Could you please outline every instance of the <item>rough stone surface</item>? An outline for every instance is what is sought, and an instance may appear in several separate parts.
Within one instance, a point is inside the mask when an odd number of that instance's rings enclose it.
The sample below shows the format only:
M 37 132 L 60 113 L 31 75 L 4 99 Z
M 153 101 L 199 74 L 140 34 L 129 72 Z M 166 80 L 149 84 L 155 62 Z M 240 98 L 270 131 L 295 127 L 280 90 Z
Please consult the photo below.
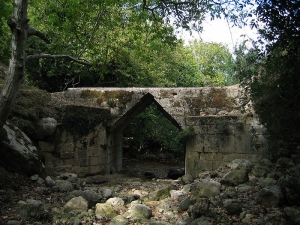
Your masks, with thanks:
M 236 186 L 240 184 L 242 184 L 248 181 L 248 174 L 249 170 L 247 166 L 243 164 L 240 164 L 231 171 L 224 176 L 221 181 L 222 184 L 226 184 L 234 186 Z
M 117 219 L 121 219 L 120 224 L 158 224 L 166 225 L 215 224 L 288 224 L 299 224 L 299 206 L 287 202 L 287 195 L 280 192 L 282 185 L 281 180 L 297 172 L 298 167 L 291 167 L 283 175 L 282 169 L 273 164 L 268 167 L 269 173 L 264 177 L 257 177 L 250 175 L 251 179 L 245 183 L 234 186 L 226 184 L 221 185 L 219 193 L 210 197 L 200 197 L 204 195 L 193 191 L 203 180 L 207 183 L 220 183 L 222 175 L 234 170 L 227 166 L 223 166 L 213 172 L 219 175 L 211 177 L 212 172 L 203 173 L 190 184 L 185 185 L 181 180 L 162 179 L 152 180 L 124 176 L 124 174 L 116 174 L 106 175 L 107 182 L 101 185 L 83 183 L 84 179 L 78 178 L 79 186 L 72 184 L 77 190 L 72 192 L 62 192 L 55 186 L 49 189 L 44 182 L 33 181 L 29 178 L 20 180 L 22 184 L 18 191 L 7 189 L 0 189 L 0 201 L 4 203 L 0 205 L 1 213 L 7 216 L 1 217 L 6 225 L 10 221 L 22 218 L 22 224 L 74 224 L 83 224 L 92 225 L 95 221 L 104 225 L 112 223 L 118 224 Z M 150 193 L 165 189 L 170 190 L 170 196 L 159 200 L 152 201 L 148 198 Z M 105 198 L 98 198 L 106 189 L 113 190 L 116 204 L 105 203 Z M 93 204 L 88 203 L 83 196 L 73 196 L 76 192 L 81 195 L 85 193 L 94 193 L 88 197 L 94 200 Z M 85 203 L 84 210 L 75 208 L 82 203 L 77 203 L 76 198 Z M 74 209 L 65 209 L 67 204 L 75 200 Z M 266 179 L 275 180 L 278 184 L 267 185 Z M 15 209 L 15 200 L 24 199 L 18 202 L 18 210 Z M 17 181 L 22 178 L 13 175 L 12 180 Z M 56 181 L 64 176 L 59 176 L 51 179 Z M 125 203 L 118 204 L 121 198 Z M 250 169 L 249 174 L 254 174 Z M 69 182 L 67 177 L 64 182 Z M 284 202 L 284 207 L 279 203 Z M 253 164 L 253 169 L 257 166 Z
M 55 181 L 49 176 L 48 175 L 45 179 L 45 182 L 46 186 L 51 187 L 55 186 Z
M 273 186 L 266 187 L 260 190 L 257 197 L 257 201 L 259 204 L 266 205 L 270 206 L 277 207 L 282 203 L 283 199 L 283 195 L 282 191 L 280 187 L 275 185 L 271 185 Z
M 281 187 L 282 188 L 287 200 L 290 204 L 300 206 L 300 194 L 299 190 L 300 184 L 300 164 L 295 166 L 294 166 L 286 170 L 286 174 L 281 177 L 280 178 L 278 182 Z
M 33 199 L 29 199 L 25 201 L 27 202 L 21 201 L 19 201 L 18 204 L 19 211 L 22 216 L 22 217 L 27 218 L 40 218 L 41 213 L 43 204 L 42 201 Z
M 201 217 L 197 219 L 196 219 L 189 224 L 192 225 L 212 225 L 212 223 L 208 220 L 210 219 L 205 217 Z
M 48 142 L 44 141 L 40 146 L 45 153 L 46 168 L 48 174 L 56 175 L 64 171 L 73 171 L 80 177 L 92 174 L 115 173 L 122 169 L 122 129 L 140 112 L 154 102 L 162 113 L 179 128 L 184 129 L 194 128 L 194 138 L 189 138 L 186 144 L 186 165 L 185 172 L 195 177 L 201 171 L 213 171 L 237 158 L 244 158 L 255 163 L 260 160 L 268 145 L 264 135 L 266 131 L 258 119 L 251 106 L 250 100 L 241 87 L 236 85 L 231 87 L 182 88 L 71 88 L 64 92 L 52 94 L 53 103 L 59 106 L 62 111 L 63 118 L 59 118 L 60 128 Z M 79 119 L 83 125 L 79 128 L 74 129 L 71 122 Z M 152 171 L 146 171 L 151 179 L 159 177 Z M 175 179 L 185 174 L 170 175 Z M 242 106 L 246 106 L 246 113 L 241 112 Z M 80 155 L 80 160 L 72 160 L 76 157 Z M 77 118 L 80 113 L 81 117 Z
M 51 135 L 55 133 L 57 125 L 57 121 L 53 118 L 43 118 L 39 120 L 36 125 L 36 133 L 35 135 L 37 140 L 42 140 L 46 137 Z
M 89 183 L 87 184 L 91 183 L 98 184 L 105 183 L 107 180 L 104 176 L 100 175 L 96 175 L 94 176 L 90 176 L 86 178 L 86 183 Z
M 114 207 L 111 204 L 107 203 L 100 203 L 96 204 L 95 214 L 97 218 L 102 218 L 107 217 L 112 218 L 116 216 L 117 216 L 117 212 L 116 214 Z
M 127 218 L 140 219 L 149 219 L 152 215 L 152 210 L 148 207 L 142 204 L 132 204 L 127 213 L 126 213 L 123 215 Z
M 192 183 L 194 179 L 193 178 L 192 176 L 187 174 L 187 175 L 182 176 L 181 179 L 184 184 L 188 184 Z
M 60 192 L 70 192 L 74 190 L 74 188 L 72 184 L 68 181 L 64 180 L 57 180 L 56 182 L 56 186 L 57 186 Z
M 80 191 L 82 190 L 75 190 L 71 192 L 70 193 L 67 197 L 67 199 L 71 199 L 73 197 L 78 197 L 80 196 L 84 198 L 88 203 L 88 207 L 90 208 L 94 206 L 101 201 L 101 196 L 94 191 L 90 190 Z
M 229 163 L 228 166 L 232 169 L 234 169 L 241 165 L 242 165 L 248 168 L 248 169 L 250 168 L 252 164 L 249 160 L 243 159 L 235 159 Z
M 202 216 L 205 216 L 208 211 L 209 207 L 209 200 L 206 198 L 201 198 L 197 199 L 197 202 L 189 207 L 188 212 L 189 216 L 194 219 L 198 218 Z
M 129 220 L 126 218 L 120 215 L 119 215 L 115 217 L 114 217 L 109 224 L 110 225 L 127 225 L 129 224 Z
M 201 179 L 197 186 L 192 189 L 192 194 L 193 198 L 198 197 L 205 197 L 210 198 L 220 194 L 220 192 L 221 184 L 217 182 L 208 180 L 206 179 Z
M 75 211 L 86 212 L 88 208 L 88 203 L 83 197 L 79 196 L 80 197 L 75 197 L 68 201 L 64 206 L 64 211 L 66 212 Z
M 226 210 L 228 215 L 238 215 L 242 212 L 242 208 L 241 204 L 240 204 L 229 199 L 227 199 L 223 201 L 223 205 Z
M 190 205 L 192 204 L 190 198 L 191 197 L 188 197 L 186 198 L 180 202 L 180 206 L 179 206 L 182 211 L 187 211 L 188 210 Z
M 4 140 L 0 141 L 0 165 L 4 167 L 7 170 L 11 172 L 16 172 L 20 174 L 24 174 L 29 175 L 38 174 L 43 177 L 45 173 L 45 168 L 42 162 L 39 160 L 36 147 L 32 144 L 31 140 L 17 127 L 7 123 L 3 128 L 6 133 L 6 136 Z
M 285 214 L 290 220 L 296 224 L 300 224 L 300 210 L 296 208 L 290 207 L 285 207 L 283 210 Z
M 106 201 L 106 203 L 108 203 L 112 205 L 113 206 L 123 206 L 124 204 L 124 203 L 123 199 L 118 197 L 113 197 L 115 198 L 111 198 Z

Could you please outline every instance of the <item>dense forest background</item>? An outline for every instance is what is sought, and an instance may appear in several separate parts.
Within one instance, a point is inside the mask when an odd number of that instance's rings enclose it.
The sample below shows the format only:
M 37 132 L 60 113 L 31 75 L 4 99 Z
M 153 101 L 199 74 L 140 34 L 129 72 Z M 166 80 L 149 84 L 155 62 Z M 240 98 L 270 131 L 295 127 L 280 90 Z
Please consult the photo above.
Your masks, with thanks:
M 299 57 L 300 49 L 300 3 L 296 1 L 265 0 L 193 1 L 127 1 L 101 0 L 85 1 L 77 0 L 45 1 L 31 0 L 28 6 L 28 16 L 30 25 L 47 37 L 48 44 L 36 36 L 29 37 L 26 44 L 27 57 L 24 83 L 35 86 L 50 92 L 62 91 L 70 87 L 92 86 L 97 87 L 109 86 L 116 87 L 193 87 L 230 85 L 240 83 L 247 90 L 262 121 L 268 128 L 275 152 L 283 145 L 296 150 L 300 142 L 300 102 Z M 194 41 L 186 45 L 183 40 L 178 39 L 175 32 L 178 27 L 188 30 L 202 31 L 201 23 L 205 17 L 216 18 L 224 17 L 233 26 L 247 25 L 258 29 L 260 36 L 259 40 L 247 40 L 237 45 L 234 53 L 229 52 L 228 47 L 218 43 L 207 43 L 200 41 Z M 13 12 L 13 2 L 9 0 L 1 0 L 0 5 L 0 61 L 8 66 L 11 49 L 11 31 L 7 23 Z M 168 148 L 174 148 L 173 138 L 165 137 L 160 140 L 160 135 L 169 134 L 169 131 L 150 132 L 149 126 L 144 126 L 144 133 L 153 133 L 149 139 L 155 139 Z M 158 114 L 151 109 L 137 117 L 137 124 L 146 124 Z M 247 47 L 251 41 L 253 47 Z M 177 137 L 179 133 L 171 137 Z

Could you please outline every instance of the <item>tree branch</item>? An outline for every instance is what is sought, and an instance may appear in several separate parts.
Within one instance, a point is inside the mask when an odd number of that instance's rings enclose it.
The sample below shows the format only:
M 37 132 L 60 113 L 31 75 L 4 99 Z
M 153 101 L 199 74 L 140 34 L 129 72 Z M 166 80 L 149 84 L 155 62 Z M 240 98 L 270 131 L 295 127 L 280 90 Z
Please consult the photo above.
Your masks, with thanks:
M 27 31 L 27 33 L 28 37 L 33 36 L 33 35 L 38 37 L 44 41 L 48 44 L 50 44 L 51 43 L 49 39 L 41 32 L 36 30 L 35 28 L 28 26 Z
M 36 59 L 45 58 L 50 58 L 54 59 L 61 58 L 66 58 L 76 62 L 83 65 L 92 66 L 92 63 L 86 60 L 80 60 L 75 58 L 68 55 L 55 55 L 45 54 L 41 53 L 43 54 L 32 55 L 28 55 L 26 58 L 26 60 Z

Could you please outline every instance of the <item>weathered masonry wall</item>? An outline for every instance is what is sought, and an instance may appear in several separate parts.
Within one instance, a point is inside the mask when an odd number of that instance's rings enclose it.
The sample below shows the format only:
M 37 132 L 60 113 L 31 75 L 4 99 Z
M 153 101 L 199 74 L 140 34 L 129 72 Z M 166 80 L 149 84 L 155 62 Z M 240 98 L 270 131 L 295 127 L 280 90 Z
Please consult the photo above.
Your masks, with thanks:
M 82 176 L 89 174 L 108 173 L 113 169 L 118 171 L 122 169 L 122 151 L 123 129 L 140 113 L 151 104 L 155 103 L 160 111 L 176 126 L 182 129 L 194 128 L 196 134 L 186 140 L 186 173 L 195 176 L 202 170 L 213 170 L 237 158 L 246 158 L 252 161 L 258 161 L 267 151 L 267 143 L 264 137 L 266 131 L 259 122 L 248 101 L 247 97 L 238 85 L 229 87 L 199 88 L 79 88 L 69 89 L 65 92 L 51 94 L 53 101 L 61 110 L 60 120 L 61 124 L 56 135 L 46 141 L 39 144 L 46 154 L 46 168 L 48 173 L 55 174 L 64 171 L 74 172 Z

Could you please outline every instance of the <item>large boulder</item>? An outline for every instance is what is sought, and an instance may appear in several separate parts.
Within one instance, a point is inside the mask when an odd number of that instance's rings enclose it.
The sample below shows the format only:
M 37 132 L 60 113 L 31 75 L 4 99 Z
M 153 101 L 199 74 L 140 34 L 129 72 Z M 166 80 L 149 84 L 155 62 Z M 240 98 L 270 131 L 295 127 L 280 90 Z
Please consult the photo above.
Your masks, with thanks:
M 223 184 L 235 186 L 242 184 L 248 181 L 249 179 L 248 175 L 249 171 L 249 167 L 247 165 L 243 164 L 240 164 L 231 171 L 229 173 L 225 174 L 221 181 L 221 184 Z
M 280 187 L 276 185 L 271 185 L 273 186 L 269 186 L 262 189 L 258 192 L 257 201 L 259 204 L 273 207 L 277 207 L 282 203 L 283 199 L 283 195 L 282 191 Z
M 208 213 L 209 207 L 209 200 L 206 198 L 199 198 L 195 204 L 190 206 L 187 212 L 190 217 L 194 219 L 198 218 L 202 216 L 204 216 Z
M 62 192 L 70 192 L 74 190 L 74 188 L 71 182 L 64 180 L 57 180 L 56 182 L 56 186 L 59 191 Z
M 43 204 L 41 200 L 28 199 L 25 203 L 24 201 L 19 201 L 18 204 L 17 208 L 19 213 L 22 215 L 22 218 L 26 218 L 26 219 L 30 218 L 34 218 L 36 219 L 41 217 L 43 212 L 43 207 L 42 209 Z
M 122 216 L 123 215 L 119 215 L 115 217 L 114 217 L 109 224 L 110 225 L 128 225 L 129 223 L 128 219 Z
M 283 210 L 286 216 L 293 222 L 295 223 L 293 224 L 300 224 L 300 210 L 296 208 L 290 207 L 285 207 Z
M 36 129 L 35 138 L 38 140 L 44 140 L 45 138 L 46 137 L 51 135 L 55 133 L 57 125 L 57 121 L 53 118 L 41 118 L 41 119 L 37 121 L 36 125 Z
M 88 207 L 90 208 L 94 206 L 101 201 L 101 196 L 94 191 L 90 190 L 84 190 L 86 191 L 79 190 L 75 190 L 71 192 L 70 193 L 66 198 L 66 200 L 69 200 L 73 198 L 74 197 L 78 197 L 80 196 L 84 198 L 88 203 Z
M 95 212 L 96 218 L 100 219 L 103 218 L 107 217 L 112 218 L 113 218 L 118 215 L 117 214 L 115 211 L 114 207 L 109 203 L 97 203 L 96 206 Z
M 7 171 L 11 172 L 15 172 L 20 174 L 29 175 L 38 174 L 43 177 L 45 176 L 45 168 L 42 162 L 39 160 L 36 147 L 32 143 L 30 139 L 17 127 L 11 124 L 7 123 L 3 127 L 1 135 L 0 148 L 0 165 L 4 167 Z
M 63 207 L 65 212 L 69 212 L 73 211 L 80 212 L 86 212 L 88 208 L 88 203 L 83 197 L 79 196 L 80 197 L 75 197 L 68 201 Z
M 282 189 L 289 204 L 294 205 L 300 206 L 300 194 L 299 190 L 300 184 L 300 164 L 298 165 L 293 167 L 287 170 L 286 169 L 285 175 L 281 176 L 278 182 Z
M 192 189 L 191 193 L 192 199 L 196 199 L 204 197 L 211 198 L 216 196 L 220 194 L 221 184 L 218 182 L 210 180 L 205 179 L 201 179 L 199 183 L 198 184 L 193 186 Z
M 152 210 L 148 207 L 142 204 L 131 204 L 131 206 L 127 212 L 123 215 L 127 218 L 138 219 L 150 219 L 152 215 Z

